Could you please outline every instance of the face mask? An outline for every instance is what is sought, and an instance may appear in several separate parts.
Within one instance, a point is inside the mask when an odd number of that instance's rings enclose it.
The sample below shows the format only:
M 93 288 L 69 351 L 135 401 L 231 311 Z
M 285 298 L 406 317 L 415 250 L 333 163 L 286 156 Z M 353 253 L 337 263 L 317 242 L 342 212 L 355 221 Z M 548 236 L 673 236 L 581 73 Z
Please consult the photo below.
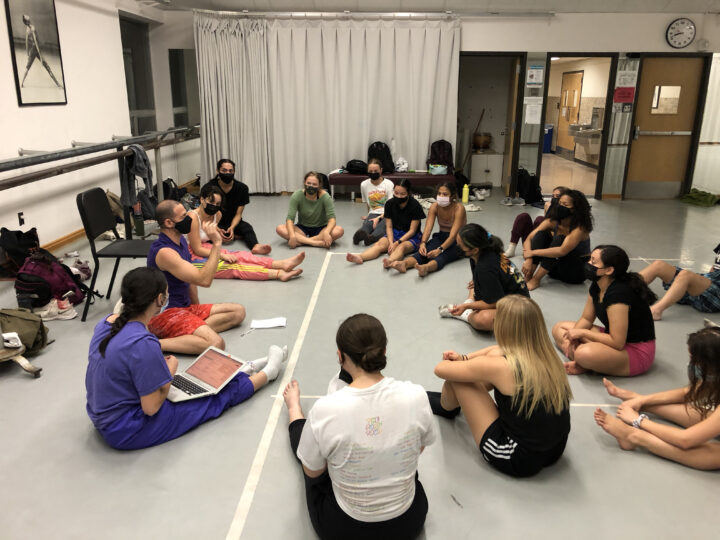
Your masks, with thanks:
M 409 198 L 409 197 L 405 196 L 407 197 L 394 197 L 397 202 L 402 205 L 403 204 L 408 202 Z
M 164 312 L 167 308 L 169 304 L 169 294 L 167 294 L 165 300 L 164 304 L 162 305 L 160 309 L 160 313 Z
M 211 215 L 213 215 L 220 211 L 220 206 L 208 203 L 206 203 L 204 210 L 206 214 Z
M 367 174 L 371 180 L 376 180 L 380 178 L 380 173 L 376 172 L 372 172 Z
M 314 195 L 317 193 L 318 193 L 319 188 L 318 187 L 310 186 L 305 186 L 305 193 L 309 195 Z
M 234 177 L 234 173 L 219 173 L 218 176 L 224 183 L 229 183 L 233 181 Z
M 599 268 L 593 265 L 588 262 L 586 262 L 584 266 L 584 272 L 585 278 L 593 282 L 597 282 L 601 277 L 597 275 L 597 271 Z
M 175 223 L 175 229 L 182 234 L 187 234 L 191 231 L 192 219 L 189 215 L 185 215 L 187 216 L 181 221 Z
M 562 220 L 569 217 L 573 215 L 573 209 L 563 206 L 558 206 L 556 212 L 556 214 L 559 220 Z
M 437 202 L 440 207 L 445 207 L 449 206 L 450 202 L 450 197 L 448 196 L 439 196 L 437 197 L 436 198 Z

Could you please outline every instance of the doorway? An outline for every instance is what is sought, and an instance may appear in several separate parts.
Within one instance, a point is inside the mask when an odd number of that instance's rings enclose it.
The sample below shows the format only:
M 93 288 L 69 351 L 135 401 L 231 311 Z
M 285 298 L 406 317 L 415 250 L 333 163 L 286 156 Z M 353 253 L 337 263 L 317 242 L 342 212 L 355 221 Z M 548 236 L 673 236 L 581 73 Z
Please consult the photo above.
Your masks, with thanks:
M 617 55 L 603 54 L 566 55 L 551 53 L 549 57 L 549 69 L 544 112 L 544 130 L 542 144 L 543 152 L 539 158 L 538 169 L 542 193 L 549 194 L 555 186 L 563 186 L 581 191 L 587 196 L 595 196 L 601 183 L 603 150 L 607 136 L 606 121 L 610 92 L 611 76 L 615 69 Z
M 633 118 L 633 125 L 625 181 L 623 185 L 623 197 L 639 199 L 664 199 L 673 198 L 687 191 L 698 146 L 700 119 L 706 91 L 709 66 L 709 55 L 693 55 L 689 56 L 650 56 L 642 58 Z
M 456 156 L 456 168 L 469 178 L 472 185 L 492 187 L 498 190 L 506 188 L 516 173 L 518 166 L 519 141 L 518 120 L 522 112 L 522 74 L 525 69 L 525 56 L 517 53 L 478 53 L 466 52 L 460 54 L 458 106 L 458 126 Z

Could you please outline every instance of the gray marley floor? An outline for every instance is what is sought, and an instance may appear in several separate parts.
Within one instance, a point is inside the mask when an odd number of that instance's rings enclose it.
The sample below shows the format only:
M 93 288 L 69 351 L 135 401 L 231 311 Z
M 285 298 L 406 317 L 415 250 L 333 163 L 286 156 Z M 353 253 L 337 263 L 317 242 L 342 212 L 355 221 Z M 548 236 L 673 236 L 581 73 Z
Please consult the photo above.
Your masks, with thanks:
M 101 299 L 91 307 L 87 323 L 76 320 L 47 323 L 56 341 L 32 361 L 43 368 L 43 376 L 35 380 L 11 363 L 0 364 L 0 536 L 3 540 L 49 538 L 95 539 L 158 538 L 225 538 L 242 531 L 242 538 L 315 538 L 306 511 L 301 472 L 288 447 L 286 412 L 279 407 L 280 378 L 248 401 L 175 441 L 142 451 L 121 452 L 110 449 L 96 433 L 85 412 L 84 376 L 88 344 L 94 327 L 117 300 L 119 283 L 110 301 Z M 424 538 L 710 538 L 717 533 L 711 519 L 718 501 L 718 474 L 695 471 L 640 452 L 624 452 L 592 422 L 593 405 L 616 403 L 605 394 L 599 376 L 573 376 L 572 431 L 565 455 L 555 466 L 528 480 L 514 480 L 496 473 L 482 461 L 462 417 L 453 422 L 439 419 L 441 437 L 421 456 L 420 475 L 431 503 Z M 431 371 L 445 349 L 468 352 L 492 343 L 492 337 L 478 334 L 463 322 L 438 318 L 437 305 L 462 300 L 470 272 L 465 260 L 421 280 L 414 272 L 401 276 L 383 271 L 379 260 L 355 268 L 343 259 L 365 206 L 341 200 L 337 202 L 338 221 L 348 233 L 330 252 L 309 247 L 302 277 L 289 283 L 218 280 L 199 293 L 202 302 L 238 301 L 247 307 L 248 322 L 224 335 L 229 351 L 248 360 L 263 355 L 270 343 L 289 345 L 292 376 L 299 380 L 307 411 L 337 369 L 334 336 L 339 321 L 362 310 L 380 317 L 390 339 L 386 374 L 437 390 L 441 384 Z M 697 271 L 706 271 L 720 237 L 718 210 L 691 207 L 675 201 L 592 201 L 596 222 L 592 243 L 618 243 L 630 253 L 636 271 L 657 257 Z M 688 307 L 675 306 L 656 327 L 659 348 L 655 365 L 647 375 L 619 382 L 642 393 L 685 384 L 687 334 L 700 327 L 704 316 Z M 548 281 L 532 295 L 544 312 L 549 329 L 556 321 L 579 318 L 588 288 Z M 293 253 L 274 235 L 274 226 L 284 219 L 288 198 L 255 196 L 245 213 L 263 241 L 271 242 L 276 259 Z M 507 241 L 514 216 L 528 208 L 500 206 L 498 192 L 468 217 Z M 288 317 L 288 327 L 244 334 L 251 318 Z M 0 306 L 15 306 L 14 292 L 8 283 L 0 283 Z M 106 290 L 112 266 L 105 261 L 99 281 L 101 292 Z M 125 261 L 119 276 L 139 262 Z M 80 242 L 75 246 L 87 257 L 88 246 Z

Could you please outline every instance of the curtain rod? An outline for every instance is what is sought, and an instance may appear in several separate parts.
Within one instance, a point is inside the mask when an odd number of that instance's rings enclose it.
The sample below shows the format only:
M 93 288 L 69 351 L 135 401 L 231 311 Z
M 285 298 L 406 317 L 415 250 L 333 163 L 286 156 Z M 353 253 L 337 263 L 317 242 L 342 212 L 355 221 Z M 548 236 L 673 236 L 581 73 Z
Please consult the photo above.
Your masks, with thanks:
M 235 17 L 257 17 L 298 19 L 351 18 L 390 18 L 402 20 L 423 19 L 449 19 L 472 18 L 545 18 L 554 17 L 556 13 L 551 11 L 541 12 L 489 12 L 456 13 L 451 11 L 439 12 L 354 12 L 350 11 L 340 12 L 263 12 L 246 10 L 242 11 L 218 11 L 203 9 L 193 9 L 193 13 L 197 13 Z

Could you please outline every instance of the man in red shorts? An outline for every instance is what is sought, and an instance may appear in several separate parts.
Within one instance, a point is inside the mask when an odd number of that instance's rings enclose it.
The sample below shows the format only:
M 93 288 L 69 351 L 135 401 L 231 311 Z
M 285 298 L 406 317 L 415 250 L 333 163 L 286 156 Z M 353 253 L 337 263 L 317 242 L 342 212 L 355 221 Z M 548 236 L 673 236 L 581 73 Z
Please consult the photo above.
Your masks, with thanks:
M 166 309 L 151 319 L 148 329 L 159 338 L 162 350 L 188 354 L 198 354 L 211 345 L 223 349 L 226 345 L 218 333 L 240 325 L 246 316 L 243 305 L 233 303 L 199 304 L 197 286 L 209 287 L 215 275 L 222 243 L 222 238 L 215 223 L 209 223 L 202 225 L 213 247 L 203 267 L 197 267 L 192 264 L 188 245 L 184 235 L 190 231 L 191 219 L 183 205 L 173 200 L 165 200 L 156 207 L 156 218 L 161 230 L 158 238 L 152 245 L 147 256 L 147 266 L 157 268 L 165 274 L 168 284 L 168 303 Z

